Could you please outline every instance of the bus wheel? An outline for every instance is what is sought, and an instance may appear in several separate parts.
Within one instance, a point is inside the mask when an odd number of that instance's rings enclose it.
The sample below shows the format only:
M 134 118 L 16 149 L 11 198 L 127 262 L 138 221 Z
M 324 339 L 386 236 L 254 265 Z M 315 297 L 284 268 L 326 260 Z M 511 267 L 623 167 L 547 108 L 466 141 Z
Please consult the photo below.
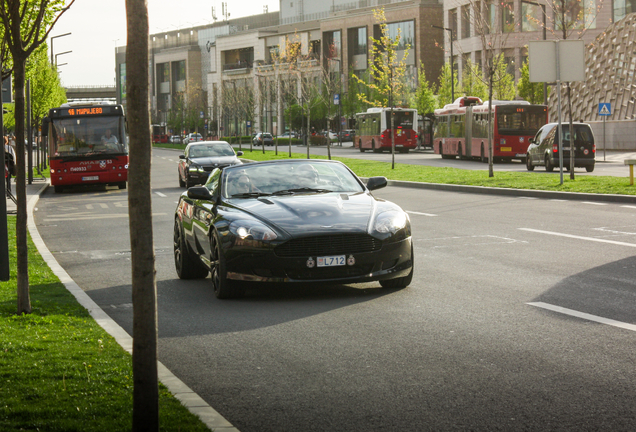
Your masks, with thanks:
M 54 189 L 55 193 L 62 193 L 64 189 L 63 186 L 56 185 L 55 187 L 54 185 Z
M 464 158 L 464 156 L 462 154 L 462 147 L 460 142 L 458 145 L 458 158 L 461 160 L 465 159 Z
M 362 147 L 362 143 L 360 139 L 359 142 L 359 151 L 362 153 L 366 152 L 364 151 L 366 150 Z
M 375 144 L 375 142 L 376 141 L 372 140 L 372 151 L 375 153 L 381 152 L 381 149 L 376 149 Z
M 480 159 L 482 163 L 488 163 L 488 157 L 486 157 L 483 144 L 481 146 L 481 154 Z
M 554 170 L 554 166 L 551 161 L 549 155 L 546 155 L 545 160 L 545 166 L 546 172 L 551 172 Z
M 127 187 L 127 186 L 126 182 L 122 182 L 118 183 L 118 186 L 120 190 L 128 188 Z

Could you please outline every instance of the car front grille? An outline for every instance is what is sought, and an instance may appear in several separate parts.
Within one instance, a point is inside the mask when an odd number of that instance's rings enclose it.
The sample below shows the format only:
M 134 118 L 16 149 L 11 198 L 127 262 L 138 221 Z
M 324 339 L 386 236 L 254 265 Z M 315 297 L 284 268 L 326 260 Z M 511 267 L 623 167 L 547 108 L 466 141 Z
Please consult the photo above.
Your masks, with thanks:
M 213 166 L 208 166 L 204 167 L 204 170 L 207 172 L 211 172 L 215 169 L 217 168 L 222 169 L 231 165 L 232 164 L 219 164 L 221 165 Z
M 300 257 L 337 255 L 343 254 L 373 252 L 381 249 L 382 246 L 381 241 L 367 234 L 340 234 L 336 235 L 329 235 L 317 236 L 293 239 L 278 246 L 274 249 L 275 254 L 280 257 Z

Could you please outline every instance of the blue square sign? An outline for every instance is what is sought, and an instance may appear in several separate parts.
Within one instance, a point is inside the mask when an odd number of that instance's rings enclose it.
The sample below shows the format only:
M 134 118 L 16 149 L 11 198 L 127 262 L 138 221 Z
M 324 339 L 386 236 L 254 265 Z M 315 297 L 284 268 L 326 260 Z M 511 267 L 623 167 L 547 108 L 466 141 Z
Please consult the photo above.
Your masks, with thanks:
M 601 116 L 610 116 L 611 114 L 611 103 L 599 103 L 599 108 L 598 115 Z

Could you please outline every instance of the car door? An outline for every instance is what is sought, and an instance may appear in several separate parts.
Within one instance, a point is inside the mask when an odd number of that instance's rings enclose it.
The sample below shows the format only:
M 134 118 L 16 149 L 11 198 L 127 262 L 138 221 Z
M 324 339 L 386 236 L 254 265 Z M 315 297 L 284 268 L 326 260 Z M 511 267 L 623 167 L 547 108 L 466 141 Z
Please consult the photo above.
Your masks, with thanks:
M 540 138 L 544 128 L 541 128 L 532 139 L 529 145 L 527 152 L 527 156 L 534 166 L 538 161 L 538 145 L 540 142 Z
M 193 221 L 193 235 L 197 249 L 201 255 L 203 260 L 209 263 L 210 255 L 211 251 L 210 246 L 210 234 L 213 229 L 213 223 L 216 212 L 216 201 L 220 194 L 219 185 L 220 175 L 222 171 L 219 168 L 214 170 L 205 185 L 212 195 L 212 199 L 208 200 L 196 200 Z

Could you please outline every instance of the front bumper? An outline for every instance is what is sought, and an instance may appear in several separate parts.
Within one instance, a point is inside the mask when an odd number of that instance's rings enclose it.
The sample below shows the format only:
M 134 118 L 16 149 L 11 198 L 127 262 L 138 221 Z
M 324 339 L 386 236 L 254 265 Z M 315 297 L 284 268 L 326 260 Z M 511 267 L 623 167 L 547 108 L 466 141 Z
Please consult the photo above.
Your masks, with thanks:
M 293 257 L 281 257 L 276 255 L 272 249 L 251 249 L 243 247 L 230 247 L 226 251 L 227 278 L 233 280 L 260 282 L 292 283 L 305 282 L 313 282 L 343 284 L 368 282 L 392 279 L 407 276 L 413 267 L 412 246 L 412 237 L 397 242 L 383 243 L 382 248 L 376 251 L 359 253 L 344 254 L 347 262 L 344 266 L 330 267 L 316 267 L 317 256 Z

